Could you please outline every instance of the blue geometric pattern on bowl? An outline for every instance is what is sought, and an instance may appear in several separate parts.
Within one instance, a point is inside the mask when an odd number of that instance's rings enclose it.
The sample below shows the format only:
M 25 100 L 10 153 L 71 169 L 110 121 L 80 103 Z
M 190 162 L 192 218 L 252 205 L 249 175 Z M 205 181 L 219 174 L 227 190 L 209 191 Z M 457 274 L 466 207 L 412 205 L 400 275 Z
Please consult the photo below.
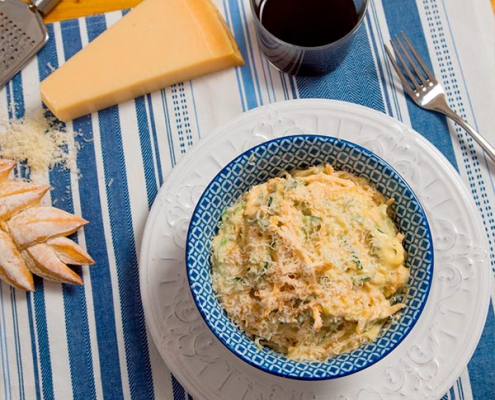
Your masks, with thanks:
M 189 282 L 193 297 L 202 316 L 211 330 L 225 346 L 244 361 L 267 372 L 285 377 L 306 380 L 319 380 L 340 377 L 357 372 L 377 362 L 399 345 L 416 323 L 425 305 L 430 289 L 433 272 L 433 251 L 431 234 L 425 214 L 418 200 L 408 185 L 393 168 L 375 154 L 353 143 L 326 136 L 312 135 L 296 135 L 268 141 L 245 152 L 229 163 L 210 183 L 197 204 L 190 223 L 187 239 L 186 254 L 186 265 Z M 344 170 L 366 178 L 384 195 L 395 200 L 392 207 L 398 228 L 405 236 L 403 243 L 408 255 L 406 264 L 410 269 L 407 293 L 404 298 L 407 307 L 400 311 L 398 316 L 392 319 L 376 340 L 359 348 L 323 362 L 290 360 L 283 355 L 266 348 L 260 349 L 231 322 L 216 299 L 210 279 L 210 243 L 217 231 L 222 211 L 253 186 L 262 183 L 284 171 L 294 168 L 301 169 L 329 162 L 336 170 Z

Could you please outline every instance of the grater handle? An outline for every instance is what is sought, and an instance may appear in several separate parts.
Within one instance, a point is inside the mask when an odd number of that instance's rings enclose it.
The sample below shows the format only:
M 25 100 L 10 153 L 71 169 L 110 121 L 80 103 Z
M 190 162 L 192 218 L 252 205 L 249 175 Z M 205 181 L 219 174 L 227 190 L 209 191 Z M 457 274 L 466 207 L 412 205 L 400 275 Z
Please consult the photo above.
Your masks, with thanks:
M 60 0 L 32 0 L 31 2 L 44 16 L 48 13 L 58 4 Z

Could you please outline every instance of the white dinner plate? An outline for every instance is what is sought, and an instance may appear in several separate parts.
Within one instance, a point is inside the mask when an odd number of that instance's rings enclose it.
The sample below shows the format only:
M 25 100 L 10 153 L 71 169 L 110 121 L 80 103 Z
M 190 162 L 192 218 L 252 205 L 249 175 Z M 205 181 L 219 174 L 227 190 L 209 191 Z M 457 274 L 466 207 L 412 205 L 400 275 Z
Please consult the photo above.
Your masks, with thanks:
M 265 400 L 356 399 L 360 400 L 389 399 L 438 399 L 450 388 L 465 368 L 475 349 L 483 329 L 489 305 L 491 274 L 487 241 L 482 220 L 470 195 L 457 173 L 441 153 L 419 134 L 397 121 L 377 111 L 353 104 L 329 100 L 294 100 L 261 107 L 243 114 L 200 141 L 172 171 L 157 196 L 147 221 L 140 254 L 140 279 L 142 299 L 147 323 L 155 344 L 172 373 L 196 400 Z M 369 368 L 342 378 L 316 382 L 297 381 L 271 375 L 244 363 L 221 344 L 210 331 L 197 310 L 189 290 L 185 268 L 185 243 L 189 221 L 196 203 L 208 183 L 228 162 L 252 146 L 277 137 L 302 133 L 328 135 L 354 142 L 370 150 L 390 163 L 407 181 L 423 205 L 431 227 L 434 244 L 434 273 L 431 291 L 425 308 L 417 324 L 403 342 L 390 354 Z

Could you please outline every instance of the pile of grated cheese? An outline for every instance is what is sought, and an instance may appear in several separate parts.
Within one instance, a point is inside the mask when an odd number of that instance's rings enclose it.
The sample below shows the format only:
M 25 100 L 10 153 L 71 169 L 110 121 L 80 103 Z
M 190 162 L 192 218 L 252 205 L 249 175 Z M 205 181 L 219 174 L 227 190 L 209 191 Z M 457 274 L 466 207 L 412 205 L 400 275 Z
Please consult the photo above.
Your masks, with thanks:
M 76 158 L 79 146 L 75 139 L 77 134 L 69 128 L 57 126 L 54 120 L 47 119 L 41 113 L 37 115 L 7 122 L 0 122 L 0 158 L 13 160 L 22 163 L 34 174 L 46 175 L 54 166 L 58 165 L 77 174 Z

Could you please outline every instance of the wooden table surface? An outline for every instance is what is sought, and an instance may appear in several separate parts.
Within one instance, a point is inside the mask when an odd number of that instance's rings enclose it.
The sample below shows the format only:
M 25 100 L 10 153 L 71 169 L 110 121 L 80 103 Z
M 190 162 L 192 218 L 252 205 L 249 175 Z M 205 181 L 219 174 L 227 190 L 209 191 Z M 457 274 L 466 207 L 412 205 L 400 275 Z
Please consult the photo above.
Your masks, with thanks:
M 45 22 L 53 22 L 85 16 L 121 9 L 132 8 L 138 4 L 143 0 L 62 0 L 45 18 Z M 495 0 L 490 0 L 493 8 L 495 12 Z
M 70 19 L 122 9 L 131 8 L 138 4 L 143 0 L 62 0 L 44 19 L 46 23 Z

